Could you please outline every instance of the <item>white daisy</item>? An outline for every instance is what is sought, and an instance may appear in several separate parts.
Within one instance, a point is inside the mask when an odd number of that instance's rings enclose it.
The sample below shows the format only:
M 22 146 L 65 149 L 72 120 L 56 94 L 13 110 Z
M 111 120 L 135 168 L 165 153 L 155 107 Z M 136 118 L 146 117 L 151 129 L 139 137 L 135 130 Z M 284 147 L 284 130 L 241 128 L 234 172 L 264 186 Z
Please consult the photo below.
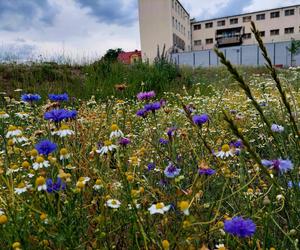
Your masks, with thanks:
M 15 189 L 14 187 L 14 193 L 19 194 L 21 194 L 27 191 L 29 187 L 30 189 L 31 185 L 25 185 L 24 183 L 20 183 Z
M 150 214 L 157 214 L 155 213 L 163 214 L 169 210 L 171 206 L 169 205 L 165 206 L 164 203 L 160 202 L 162 203 L 153 204 L 149 209 L 148 207 L 148 212 L 149 210 Z
M 9 118 L 9 115 L 3 111 L 0 111 L 0 119 L 5 119 Z
M 113 124 L 111 127 L 112 133 L 111 131 L 110 138 L 110 139 L 115 138 L 125 137 L 124 136 L 124 134 L 123 133 L 116 124 Z
M 100 155 L 106 154 L 110 151 L 114 151 L 112 150 L 117 149 L 117 146 L 113 144 L 112 143 L 112 142 L 108 140 L 104 142 L 104 146 L 100 149 L 96 150 L 97 153 L 102 154 Z
M 216 156 L 222 158 L 220 159 L 226 158 L 231 156 L 232 157 L 234 156 L 234 152 L 230 147 L 228 144 L 224 144 L 219 152 L 215 153 Z
M 121 203 L 119 200 L 114 199 L 110 199 L 106 201 L 106 206 L 112 208 L 116 209 L 120 207 Z
M 7 131 L 6 138 L 9 138 L 22 135 L 22 131 L 16 127 L 14 126 L 9 126 L 8 133 Z
M 60 129 L 56 131 L 52 132 L 52 135 L 56 135 L 62 138 L 63 137 L 74 135 L 76 133 L 73 130 L 69 129 L 70 128 L 66 125 L 62 125 Z
M 95 185 L 93 187 L 94 191 L 95 189 L 96 191 L 101 189 L 102 187 L 103 189 L 103 185 L 101 180 L 99 179 L 97 179 Z
M 18 118 L 23 119 L 25 119 L 29 117 L 29 114 L 24 112 L 19 112 L 15 114 Z
M 36 163 L 35 161 L 32 166 L 34 170 L 37 170 L 46 167 L 44 168 L 48 168 L 50 165 L 49 161 L 45 160 L 44 159 L 42 156 L 38 156 L 36 159 Z
M 17 137 L 13 137 L 13 139 L 12 139 L 14 143 L 21 143 L 29 141 L 27 140 L 29 139 L 23 136 L 15 136 Z

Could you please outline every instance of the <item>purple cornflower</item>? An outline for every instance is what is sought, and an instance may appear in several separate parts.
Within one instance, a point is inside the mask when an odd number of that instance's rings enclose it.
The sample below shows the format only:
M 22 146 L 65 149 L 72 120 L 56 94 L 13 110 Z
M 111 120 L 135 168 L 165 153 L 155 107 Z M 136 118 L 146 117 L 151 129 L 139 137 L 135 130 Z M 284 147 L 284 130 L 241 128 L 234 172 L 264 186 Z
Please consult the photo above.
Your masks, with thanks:
M 21 100 L 25 102 L 29 102 L 31 103 L 37 101 L 39 101 L 41 98 L 41 96 L 37 94 L 24 94 L 21 96 Z
M 202 114 L 200 115 L 194 115 L 192 119 L 194 123 L 195 124 L 199 126 L 200 126 L 206 123 L 209 119 L 209 118 L 207 114 Z
M 262 165 L 269 167 L 271 167 L 271 169 L 276 169 L 274 170 L 281 172 L 279 173 L 284 173 L 292 169 L 293 169 L 293 163 L 289 160 L 275 159 L 277 160 L 263 160 L 261 161 Z
M 205 175 L 209 176 L 215 174 L 216 172 L 216 171 L 210 168 L 200 168 L 198 171 L 199 175 Z
M 67 93 L 63 93 L 65 94 L 49 94 L 48 97 L 51 101 L 59 102 L 68 101 L 69 99 L 69 98 Z
M 170 138 L 174 136 L 175 134 L 176 128 L 174 127 L 170 128 L 169 128 L 167 132 L 168 137 Z
M 241 238 L 250 237 L 254 234 L 256 230 L 256 226 L 252 220 L 250 219 L 243 219 L 242 217 L 236 216 L 229 220 L 226 220 L 224 223 L 224 231 L 235 236 L 237 236 Z
M 155 92 L 154 91 L 150 91 L 148 92 L 141 92 L 137 94 L 137 96 L 138 100 L 142 101 L 143 100 L 148 100 L 156 96 Z
M 46 180 L 47 190 L 48 193 L 57 192 L 61 190 L 65 190 L 66 188 L 66 184 L 62 182 L 62 179 L 58 177 L 56 182 L 52 182 L 54 181 L 50 178 Z
M 273 132 L 277 132 L 280 133 L 284 131 L 284 127 L 280 125 L 274 124 L 272 124 L 271 129 Z
M 71 111 L 64 109 L 54 109 L 50 111 L 45 113 L 44 115 L 44 119 L 46 120 L 50 120 L 56 122 L 60 122 L 65 119 L 72 119 L 76 118 L 77 114 L 77 111 L 75 110 L 71 110 Z
M 159 141 L 159 143 L 163 145 L 167 145 L 169 142 L 169 141 L 163 138 L 160 138 Z
M 148 113 L 146 109 L 143 108 L 143 109 L 138 110 L 136 113 L 136 115 L 144 118 L 146 117 Z
M 122 137 L 119 141 L 119 144 L 123 146 L 126 146 L 131 143 L 130 139 L 128 138 L 123 137 L 123 139 Z
M 165 168 L 164 172 L 165 176 L 169 178 L 173 178 L 179 175 L 181 170 L 171 163 L 169 163 L 169 165 Z
M 160 102 L 153 102 L 155 103 L 150 103 L 145 105 L 144 108 L 147 112 L 151 112 L 149 111 L 155 112 L 155 111 L 160 109 L 161 107 L 161 106 Z
M 156 165 L 153 163 L 149 163 L 147 166 L 148 170 L 150 171 L 155 169 Z
M 36 143 L 35 148 L 38 152 L 40 154 L 47 156 L 51 153 L 57 149 L 57 145 L 48 140 L 44 140 L 40 141 L 37 145 Z

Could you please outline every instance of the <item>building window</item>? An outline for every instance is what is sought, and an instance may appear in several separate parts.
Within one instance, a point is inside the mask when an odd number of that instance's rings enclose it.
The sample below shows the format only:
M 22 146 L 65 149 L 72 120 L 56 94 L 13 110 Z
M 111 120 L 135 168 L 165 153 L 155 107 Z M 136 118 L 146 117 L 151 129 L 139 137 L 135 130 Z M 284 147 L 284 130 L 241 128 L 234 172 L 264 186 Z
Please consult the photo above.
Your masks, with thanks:
M 178 23 L 176 18 L 175 23 L 176 29 L 178 29 Z
M 217 26 L 225 26 L 225 20 L 221 20 L 217 22 Z
M 285 10 L 285 16 L 291 16 L 295 14 L 295 10 L 293 9 L 287 9 L 289 10 Z
M 243 22 L 250 22 L 251 20 L 251 16 L 247 16 L 243 17 Z
M 294 32 L 294 27 L 287 27 L 289 28 L 285 28 L 285 34 L 293 34 Z
M 259 14 L 257 15 L 256 16 L 256 20 L 265 20 L 265 14 Z
M 280 16 L 280 12 L 278 11 L 274 12 L 271 12 L 270 14 L 270 18 L 279 18 Z
M 264 37 L 265 35 L 265 31 L 260 31 L 259 33 L 261 37 Z
M 251 33 L 245 33 L 244 35 L 244 39 L 251 39 Z
M 208 22 L 210 23 L 205 23 L 205 28 L 212 28 L 213 26 L 213 22 Z
M 234 18 L 230 19 L 230 24 L 237 24 L 238 22 L 238 18 Z
M 172 0 L 172 7 L 174 10 L 174 0 Z
M 213 42 L 213 38 L 208 38 L 210 39 L 206 39 L 206 44 L 212 44 Z
M 173 27 L 175 27 L 175 18 L 173 16 L 172 19 Z
M 271 30 L 270 33 L 271 36 L 279 35 L 279 29 L 274 29 L 276 30 Z
M 202 41 L 200 40 L 195 40 L 194 42 L 194 46 L 200 46 L 202 43 Z
M 194 30 L 200 30 L 201 28 L 201 24 L 198 24 L 193 26 L 194 28 Z

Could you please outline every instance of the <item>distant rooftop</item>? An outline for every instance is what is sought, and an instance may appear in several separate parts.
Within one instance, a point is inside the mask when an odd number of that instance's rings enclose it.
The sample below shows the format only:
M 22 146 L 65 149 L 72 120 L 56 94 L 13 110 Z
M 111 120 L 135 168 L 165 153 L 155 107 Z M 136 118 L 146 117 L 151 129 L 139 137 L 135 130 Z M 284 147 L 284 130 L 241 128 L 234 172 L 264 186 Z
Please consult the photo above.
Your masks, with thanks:
M 230 18 L 237 17 L 241 16 L 254 14 L 269 11 L 278 10 L 290 8 L 300 7 L 300 3 L 296 5 L 295 5 L 280 7 L 270 9 L 266 9 L 252 12 L 248 12 L 240 14 L 225 16 L 208 19 L 202 20 L 197 21 L 195 18 L 191 19 L 191 23 L 194 24 L 202 22 L 214 21 L 214 20 Z

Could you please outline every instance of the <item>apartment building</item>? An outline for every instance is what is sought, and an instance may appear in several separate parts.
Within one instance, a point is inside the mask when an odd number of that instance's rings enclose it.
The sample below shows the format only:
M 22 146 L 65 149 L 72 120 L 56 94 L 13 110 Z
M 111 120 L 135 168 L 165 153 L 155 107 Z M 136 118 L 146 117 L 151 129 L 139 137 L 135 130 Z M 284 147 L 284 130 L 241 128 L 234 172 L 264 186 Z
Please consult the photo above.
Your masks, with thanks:
M 215 47 L 225 47 L 241 45 L 249 45 L 257 43 L 251 31 L 251 21 L 254 21 L 261 34 L 263 42 L 267 43 L 289 41 L 293 38 L 300 41 L 300 5 L 297 5 L 237 15 L 218 18 L 208 20 L 198 21 L 191 19 L 188 12 L 178 0 L 139 0 L 139 11 L 140 31 L 142 55 L 143 60 L 153 61 L 157 54 L 157 46 L 162 49 L 164 44 L 168 53 L 204 50 L 211 49 Z
M 168 53 L 176 52 L 191 51 L 191 30 L 190 15 L 178 0 L 139 0 L 139 19 L 142 55 L 143 60 L 149 60 L 151 63 L 157 55 L 157 47 L 159 46 L 161 52 L 164 46 Z
M 286 7 L 248 13 L 232 16 L 223 17 L 214 19 L 199 21 L 191 20 L 192 38 L 192 50 L 202 50 L 211 49 L 214 47 L 222 47 L 240 45 L 248 45 L 256 43 L 255 37 L 251 32 L 251 21 L 255 22 L 256 26 L 261 33 L 262 40 L 266 43 L 289 41 L 293 38 L 300 41 L 300 5 Z

